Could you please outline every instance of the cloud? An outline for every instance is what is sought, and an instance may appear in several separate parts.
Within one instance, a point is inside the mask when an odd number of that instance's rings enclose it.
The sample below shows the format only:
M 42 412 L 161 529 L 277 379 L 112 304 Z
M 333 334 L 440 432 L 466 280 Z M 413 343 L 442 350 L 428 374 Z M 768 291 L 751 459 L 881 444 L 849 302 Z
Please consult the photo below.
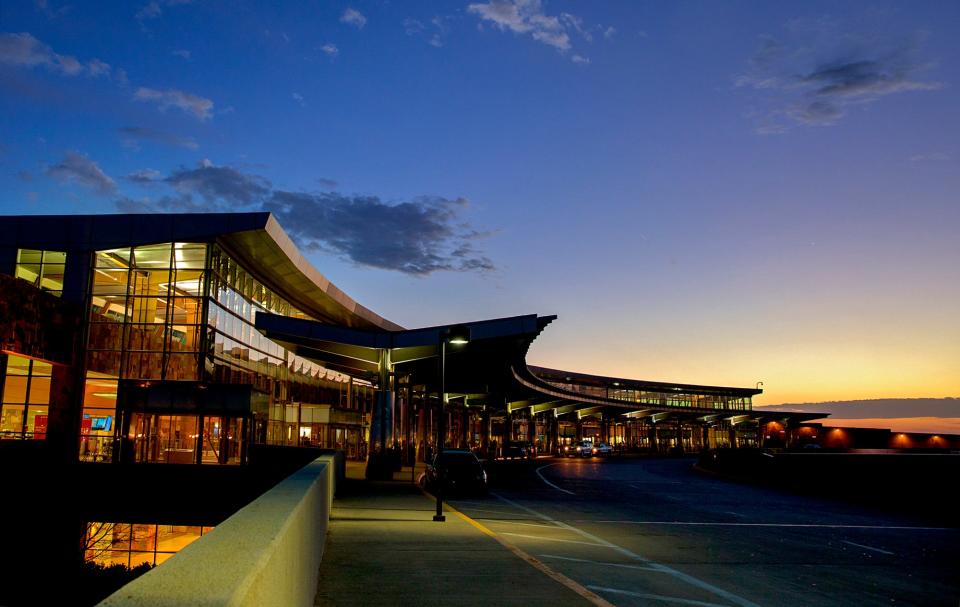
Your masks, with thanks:
M 148 20 L 159 18 L 162 15 L 164 7 L 169 7 L 188 4 L 192 3 L 192 0 L 153 0 L 142 7 L 135 15 L 135 19 L 142 22 Z
M 560 13 L 560 19 L 567 27 L 572 29 L 584 38 L 588 42 L 592 42 L 593 38 L 592 28 L 588 28 L 584 27 L 582 18 L 568 13 Z
M 302 107 L 306 107 L 305 98 L 300 94 L 294 91 L 291 95 L 292 99 L 296 102 Z
M 74 151 L 68 151 L 62 161 L 58 164 L 49 166 L 46 171 L 47 176 L 62 182 L 74 182 L 89 188 L 102 195 L 114 194 L 117 188 L 115 181 L 103 172 L 97 164 L 85 156 Z
M 450 30 L 448 23 L 451 17 L 446 16 L 434 16 L 429 23 L 429 27 L 422 22 L 416 19 L 408 18 L 404 20 L 403 24 L 405 32 L 408 36 L 416 36 L 424 38 L 429 45 L 439 48 L 443 47 L 445 43 Z
M 796 121 L 809 125 L 831 125 L 844 116 L 845 112 L 841 107 L 834 103 L 824 100 L 815 100 L 811 102 L 791 107 L 785 113 Z
M 211 117 L 214 104 L 212 100 L 196 95 L 175 89 L 158 90 L 144 87 L 139 87 L 134 95 L 134 99 L 140 101 L 155 102 L 162 112 L 171 107 L 181 110 L 201 120 L 205 120 Z
M 49 18 L 58 18 L 68 13 L 71 7 L 69 5 L 65 5 L 57 9 L 52 8 L 47 0 L 34 0 L 34 4 L 38 10 L 45 14 Z
M 154 1 L 145 5 L 135 14 L 135 18 L 139 21 L 161 17 L 162 11 L 159 2 Z
M 340 22 L 353 26 L 361 30 L 365 25 L 367 21 L 366 17 L 358 11 L 352 8 L 345 9 L 340 18 Z
M 917 154 L 910 157 L 910 162 L 943 162 L 952 160 L 952 155 L 946 152 L 933 152 L 926 154 Z
M 486 272 L 495 270 L 495 264 L 477 249 L 477 242 L 489 235 L 472 228 L 463 216 L 469 206 L 466 199 L 422 196 L 398 202 L 386 202 L 375 196 L 347 195 L 332 191 L 318 193 L 275 190 L 266 179 L 204 160 L 194 169 L 181 168 L 164 177 L 149 169 L 133 173 L 127 178 L 135 182 L 167 185 L 174 190 L 172 195 L 137 199 L 122 197 L 115 201 L 117 208 L 125 212 L 183 212 L 268 211 L 274 213 L 291 236 L 305 251 L 322 251 L 361 265 L 421 276 L 440 271 Z M 321 178 L 317 181 L 325 187 L 336 188 L 336 181 Z
M 328 251 L 358 264 L 415 275 L 427 275 L 437 271 L 490 271 L 496 268 L 490 259 L 476 252 L 472 243 L 485 235 L 462 228 L 461 215 L 468 205 L 464 198 L 450 199 L 432 196 L 424 196 L 396 204 L 388 204 L 375 196 L 347 196 L 332 192 L 317 194 L 275 191 L 262 208 L 275 214 L 280 222 L 297 241 L 308 250 Z
M 570 13 L 563 12 L 556 16 L 546 14 L 541 0 L 488 0 L 490 1 L 468 4 L 467 11 L 478 16 L 481 21 L 479 27 L 488 22 L 501 31 L 510 31 L 517 35 L 527 35 L 536 41 L 554 48 L 562 54 L 572 49 L 571 34 L 579 35 L 586 43 L 592 42 L 596 33 L 603 31 L 605 38 L 613 37 L 614 28 L 609 28 L 604 31 L 600 25 L 591 26 L 585 25 L 583 19 Z M 572 54 L 571 60 L 579 64 L 590 63 L 582 54 Z
M 323 52 L 330 57 L 336 57 L 339 53 L 339 49 L 335 44 L 331 43 L 326 43 L 319 49 Z
M 841 32 L 838 24 L 827 19 L 812 22 L 794 20 L 787 25 L 785 39 L 763 36 L 755 53 L 748 59 L 748 69 L 734 80 L 736 86 L 753 92 L 759 110 L 752 112 L 758 133 L 785 133 L 797 125 L 823 126 L 836 124 L 856 106 L 874 103 L 889 95 L 915 91 L 930 91 L 942 88 L 942 82 L 921 80 L 921 73 L 931 65 L 918 59 L 922 35 L 905 42 Z
M 529 34 L 533 39 L 564 52 L 571 48 L 570 39 L 565 26 L 557 16 L 549 16 L 544 13 L 540 0 L 491 0 L 486 3 L 474 3 L 468 5 L 468 12 L 478 15 L 482 21 L 489 21 L 501 31 L 511 31 L 517 34 Z M 568 24 L 577 18 L 572 15 L 564 14 Z
M 339 184 L 336 180 L 328 178 L 321 177 L 316 179 L 317 183 L 323 187 L 332 190 L 337 188 Z
M 57 54 L 48 46 L 27 32 L 21 33 L 0 33 L 0 63 L 17 67 L 27 68 L 42 67 L 54 72 L 69 76 L 85 75 L 92 77 L 110 76 L 112 66 L 98 59 L 93 59 L 85 64 L 73 56 Z
M 197 195 L 210 205 L 215 205 L 221 210 L 228 210 L 234 206 L 255 204 L 269 194 L 271 185 L 266 179 L 258 176 L 245 174 L 232 167 L 224 166 L 216 166 L 205 158 L 195 169 L 180 168 L 163 180 L 180 194 L 188 197 Z
M 177 49 L 172 51 L 172 55 L 179 57 L 187 61 L 191 60 L 192 54 L 190 50 L 182 49 Z
M 615 35 L 617 30 L 613 26 L 609 26 L 604 30 L 603 35 L 604 39 L 611 40 Z
M 148 168 L 146 169 L 141 169 L 129 174 L 124 178 L 129 181 L 142 184 L 151 184 L 159 181 L 162 177 L 162 173 L 153 169 Z
M 192 139 L 144 127 L 120 127 L 118 131 L 125 147 L 133 149 L 139 149 L 139 142 L 144 141 L 154 142 L 175 147 L 180 147 L 188 149 L 196 149 L 200 146 Z

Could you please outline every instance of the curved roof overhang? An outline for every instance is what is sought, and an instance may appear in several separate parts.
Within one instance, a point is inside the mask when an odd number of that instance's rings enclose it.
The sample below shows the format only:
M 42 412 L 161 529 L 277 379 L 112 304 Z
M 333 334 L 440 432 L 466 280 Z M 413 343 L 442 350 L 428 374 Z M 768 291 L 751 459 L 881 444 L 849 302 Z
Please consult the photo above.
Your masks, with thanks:
M 302 254 L 274 217 L 268 213 L 257 213 L 257 227 L 253 229 L 223 233 L 217 236 L 217 242 L 261 281 L 289 301 L 297 308 L 308 315 L 319 320 L 358 329 L 381 329 L 399 332 L 403 327 L 384 318 L 355 301 L 317 270 Z
M 398 373 L 414 375 L 414 382 L 433 385 L 437 383 L 438 368 L 436 359 L 443 336 L 451 329 L 465 327 L 470 333 L 470 342 L 464 346 L 449 344 L 446 354 L 448 392 L 480 395 L 496 394 L 505 396 L 509 390 L 509 368 L 516 360 L 521 360 L 528 346 L 555 317 L 528 315 L 396 331 L 357 329 L 267 313 L 258 313 L 255 320 L 256 329 L 273 341 L 298 355 L 333 369 L 356 375 L 374 376 L 386 362 L 398 369 Z
M 17 247 L 81 252 L 173 242 L 217 242 L 258 279 L 305 314 L 318 320 L 357 328 L 395 331 L 403 328 L 356 302 L 314 268 L 300 252 L 272 214 L 265 212 L 244 213 L 115 214 L 111 215 L 38 215 L 0 216 L 0 231 L 3 235 L 0 256 L 14 258 Z

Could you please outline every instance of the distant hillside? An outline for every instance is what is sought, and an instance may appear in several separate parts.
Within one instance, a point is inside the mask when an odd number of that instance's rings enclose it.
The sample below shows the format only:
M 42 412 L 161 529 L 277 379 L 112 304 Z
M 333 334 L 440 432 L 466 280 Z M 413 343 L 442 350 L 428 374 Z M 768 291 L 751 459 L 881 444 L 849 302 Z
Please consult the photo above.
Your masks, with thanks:
M 785 404 L 765 406 L 756 406 L 755 409 L 784 411 L 830 413 L 830 420 L 845 419 L 881 419 L 925 417 L 960 418 L 960 398 L 945 398 L 887 399 L 838 401 L 831 401 L 816 403 Z

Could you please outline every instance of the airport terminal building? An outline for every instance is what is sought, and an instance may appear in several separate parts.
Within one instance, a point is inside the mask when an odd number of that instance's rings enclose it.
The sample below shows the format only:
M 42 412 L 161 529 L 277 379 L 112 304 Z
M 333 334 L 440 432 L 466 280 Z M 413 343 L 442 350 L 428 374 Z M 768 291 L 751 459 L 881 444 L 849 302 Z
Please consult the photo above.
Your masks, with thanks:
M 78 551 L 89 562 L 124 565 L 159 564 L 324 450 L 339 450 L 349 459 L 365 461 L 368 478 L 390 478 L 399 467 L 427 461 L 438 445 L 474 449 L 480 457 L 495 458 L 516 442 L 539 454 L 558 454 L 577 441 L 605 442 L 623 452 L 673 453 L 720 447 L 796 447 L 808 442 L 857 443 L 861 438 L 803 423 L 822 414 L 757 411 L 751 402 L 761 389 L 678 384 L 592 375 L 528 365 L 529 345 L 557 318 L 532 314 L 407 330 L 355 302 L 308 263 L 272 215 L 265 213 L 203 214 L 0 217 L 0 459 L 7 486 L 18 488 L 0 499 L 8 519 L 25 523 L 10 527 L 12 545 L 33 546 L 45 561 L 69 568 Z M 50 503 L 62 504 L 58 517 L 44 516 Z
M 437 441 L 441 414 L 445 445 L 474 448 L 486 454 L 510 441 L 530 442 L 541 452 L 555 452 L 565 443 L 590 437 L 625 447 L 660 450 L 760 444 L 762 433 L 750 400 L 760 389 L 673 384 L 594 376 L 527 365 L 524 357 L 531 343 L 556 317 L 531 315 L 407 330 L 355 302 L 310 265 L 271 215 L 264 213 L 158 215 L 22 216 L 0 218 L 0 269 L 4 294 L 0 299 L 0 382 L 2 386 L 1 443 L 40 441 L 60 457 L 92 463 L 155 463 L 241 465 L 249 461 L 253 444 L 341 448 L 349 458 L 362 459 L 384 450 L 398 450 L 404 460 L 420 457 Z M 804 417 L 780 413 L 778 418 L 790 424 Z M 450 331 L 466 333 L 465 339 L 452 340 Z

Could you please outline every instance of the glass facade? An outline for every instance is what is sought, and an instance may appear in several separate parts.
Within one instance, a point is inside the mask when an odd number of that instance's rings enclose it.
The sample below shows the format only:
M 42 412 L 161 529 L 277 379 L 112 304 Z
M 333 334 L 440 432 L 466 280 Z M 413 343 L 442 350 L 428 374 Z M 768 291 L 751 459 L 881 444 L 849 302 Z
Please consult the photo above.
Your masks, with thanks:
M 698 394 L 684 391 L 679 387 L 669 391 L 653 391 L 615 386 L 596 385 L 585 383 L 579 383 L 574 380 L 560 380 L 543 377 L 545 382 L 564 390 L 598 398 L 605 398 L 658 407 L 691 408 L 726 410 L 752 410 L 752 400 L 750 396 L 740 396 L 721 394 Z
M 58 296 L 62 294 L 64 279 L 66 259 L 66 253 L 62 252 L 30 249 L 18 249 L 15 273 L 16 277 L 27 281 L 42 290 Z
M 94 254 L 87 347 L 87 368 L 80 441 L 80 459 L 93 462 L 114 461 L 116 440 L 123 435 L 130 441 L 133 462 L 241 464 L 245 442 L 344 448 L 350 457 L 361 457 L 364 449 L 363 412 L 372 408 L 373 386 L 325 368 L 285 350 L 254 329 L 255 314 L 260 311 L 302 318 L 309 317 L 255 278 L 218 246 L 198 243 L 169 243 L 99 251 Z M 188 383 L 250 385 L 255 394 L 249 410 L 236 417 L 203 414 L 203 403 L 196 403 L 200 413 L 183 411 L 164 412 L 129 411 L 125 419 L 122 381 Z
M 365 445 L 362 429 L 362 413 L 371 410 L 374 396 L 371 384 L 327 369 L 284 349 L 259 333 L 254 326 L 255 314 L 260 311 L 302 318 L 310 318 L 260 282 L 216 245 L 211 251 L 206 370 L 208 380 L 219 383 L 244 383 L 269 396 L 270 405 L 267 411 L 257 411 L 254 420 L 253 441 L 260 443 L 282 445 L 298 445 L 345 449 L 348 457 L 362 457 Z
M 5 358 L 2 380 L 2 397 L 0 413 L 0 439 L 24 439 L 41 440 L 46 439 L 53 367 L 51 363 L 10 354 L 0 358 Z
M 213 529 L 213 527 L 99 522 L 91 522 L 86 525 L 83 548 L 84 558 L 87 562 L 95 562 L 104 566 L 119 565 L 130 568 L 146 563 L 152 565 L 159 565 L 174 554 Z

